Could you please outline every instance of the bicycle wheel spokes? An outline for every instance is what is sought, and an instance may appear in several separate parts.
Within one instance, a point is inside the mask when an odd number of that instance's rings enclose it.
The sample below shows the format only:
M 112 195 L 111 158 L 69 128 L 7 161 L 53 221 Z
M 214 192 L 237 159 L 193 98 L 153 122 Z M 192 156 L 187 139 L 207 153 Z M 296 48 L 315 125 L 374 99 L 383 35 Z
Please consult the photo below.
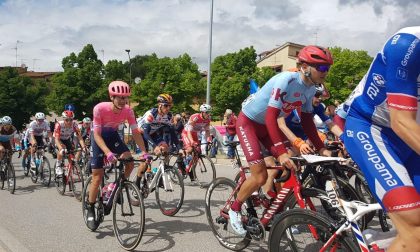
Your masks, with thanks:
M 212 181 L 216 178 L 216 172 L 215 167 L 213 163 L 209 157 L 205 156 L 201 156 L 198 160 L 196 165 L 194 169 L 192 171 L 195 179 L 197 180 L 201 187 L 208 187 Z
M 15 190 L 16 185 L 16 181 L 15 172 L 14 168 L 12 164 L 7 164 L 6 169 L 6 174 L 8 190 L 11 194 L 13 194 Z
M 229 222 L 228 211 L 234 200 L 233 196 L 228 204 L 227 201 L 232 194 L 236 186 L 236 185 L 232 180 L 225 178 L 219 178 L 212 182 L 206 192 L 206 216 L 213 233 L 222 246 L 235 251 L 244 249 L 249 245 L 250 241 L 249 235 L 246 237 L 241 237 L 234 232 Z
M 69 175 L 70 180 L 69 180 L 72 191 L 74 196 L 77 200 L 81 201 L 81 196 L 83 188 L 84 182 L 83 177 L 83 173 L 78 165 L 76 165 L 72 168 L 72 172 Z
M 180 209 L 183 203 L 184 195 L 184 187 L 183 180 L 177 169 L 167 169 L 163 174 L 160 170 L 157 175 L 157 183 L 155 191 L 156 201 L 161 211 L 164 215 L 171 216 L 175 215 Z
M 139 244 L 144 231 L 145 220 L 144 205 L 142 197 L 135 198 L 133 195 L 140 195 L 139 189 L 132 182 L 124 181 L 118 189 L 115 195 L 113 203 L 113 225 L 114 233 L 120 245 L 127 250 L 134 250 Z
M 44 186 L 49 187 L 51 180 L 51 169 L 50 164 L 47 158 L 45 156 L 42 160 L 40 167 L 40 175 L 41 181 Z

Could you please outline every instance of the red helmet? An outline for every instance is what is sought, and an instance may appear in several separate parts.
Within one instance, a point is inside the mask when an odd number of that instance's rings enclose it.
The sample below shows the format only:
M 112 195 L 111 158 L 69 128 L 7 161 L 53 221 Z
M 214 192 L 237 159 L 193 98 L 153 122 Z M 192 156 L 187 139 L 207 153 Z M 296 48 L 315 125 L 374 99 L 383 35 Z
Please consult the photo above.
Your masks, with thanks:
M 324 64 L 331 65 L 333 64 L 333 60 L 330 51 L 326 48 L 322 48 L 324 47 L 309 45 L 311 46 L 306 46 L 302 49 L 300 51 L 298 55 L 298 62 L 301 63 L 315 64 L 318 65 Z
M 129 85 L 126 83 L 122 81 L 113 81 L 109 84 L 108 89 L 110 97 L 111 96 L 122 96 L 126 97 L 131 95 L 131 91 Z
M 74 114 L 73 111 L 67 110 L 62 113 L 62 117 L 65 119 L 72 119 L 74 118 Z

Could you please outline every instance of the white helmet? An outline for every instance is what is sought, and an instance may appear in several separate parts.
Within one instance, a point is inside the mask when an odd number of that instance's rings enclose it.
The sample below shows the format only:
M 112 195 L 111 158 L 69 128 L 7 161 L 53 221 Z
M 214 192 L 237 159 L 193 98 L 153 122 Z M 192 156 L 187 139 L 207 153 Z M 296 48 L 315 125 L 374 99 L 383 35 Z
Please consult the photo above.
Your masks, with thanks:
M 202 104 L 200 107 L 200 112 L 211 112 L 212 108 L 210 105 L 206 104 Z
M 318 96 L 323 96 L 325 91 L 325 89 L 323 85 L 321 84 L 317 85 L 315 85 L 316 92 L 315 96 L 320 97 Z
M 91 119 L 89 117 L 85 117 L 83 120 L 83 123 L 91 123 Z
M 45 120 L 45 114 L 41 112 L 39 112 L 35 114 L 35 118 L 38 120 Z
M 5 125 L 11 125 L 12 123 L 12 118 L 8 116 L 4 116 L 2 119 L 2 124 Z

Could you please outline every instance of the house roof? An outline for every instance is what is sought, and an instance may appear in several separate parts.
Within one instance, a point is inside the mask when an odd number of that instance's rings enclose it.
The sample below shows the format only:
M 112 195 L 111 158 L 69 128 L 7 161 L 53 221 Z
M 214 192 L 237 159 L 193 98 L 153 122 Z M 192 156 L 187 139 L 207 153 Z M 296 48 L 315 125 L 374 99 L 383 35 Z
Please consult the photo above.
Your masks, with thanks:
M 271 50 L 265 51 L 257 55 L 259 55 L 259 56 L 263 55 L 265 56 L 256 62 L 258 63 L 270 57 L 281 50 L 282 50 L 287 47 L 291 46 L 303 48 L 305 46 L 300 44 L 289 42 L 287 42 L 282 45 L 278 47 Z
M 55 72 L 36 72 L 30 71 L 28 72 L 22 73 L 21 76 L 24 76 L 32 78 L 41 78 L 50 77 L 55 74 L 57 73 Z

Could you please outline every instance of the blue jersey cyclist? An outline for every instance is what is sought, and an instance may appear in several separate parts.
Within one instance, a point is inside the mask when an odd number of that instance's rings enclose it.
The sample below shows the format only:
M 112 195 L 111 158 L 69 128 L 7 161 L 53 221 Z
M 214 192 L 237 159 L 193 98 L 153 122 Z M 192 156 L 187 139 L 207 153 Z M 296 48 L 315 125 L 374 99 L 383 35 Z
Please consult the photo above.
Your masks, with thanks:
M 261 151 L 260 143 L 276 157 L 280 164 L 290 169 L 295 167 L 294 163 L 290 160 L 284 142 L 286 138 L 279 128 L 277 122 L 277 117 L 286 117 L 295 109 L 301 110 L 302 124 L 305 132 L 318 150 L 323 154 L 329 154 L 322 142 L 318 137 L 316 128 L 313 121 L 313 116 L 312 99 L 316 92 L 315 85 L 324 82 L 326 76 L 330 66 L 333 64 L 333 60 L 328 49 L 316 46 L 306 46 L 299 53 L 298 58 L 300 66 L 300 72 L 283 72 L 273 77 L 256 93 L 247 99 L 243 104 L 242 110 L 238 116 L 236 127 L 237 134 L 251 171 L 251 176 L 243 184 L 238 194 L 229 211 L 230 223 L 234 231 L 240 235 L 245 236 L 246 232 L 243 227 L 240 212 L 242 203 L 255 191 L 266 183 L 268 174 Z
M 347 115 L 343 139 L 347 149 L 354 161 L 360 166 L 368 181 L 370 188 L 378 200 L 388 212 L 391 219 L 397 230 L 398 235 L 387 251 L 420 251 L 420 152 L 420 112 L 419 108 L 420 96 L 420 26 L 402 28 L 389 39 L 374 59 L 364 79 L 359 85 L 360 92 L 354 97 Z

